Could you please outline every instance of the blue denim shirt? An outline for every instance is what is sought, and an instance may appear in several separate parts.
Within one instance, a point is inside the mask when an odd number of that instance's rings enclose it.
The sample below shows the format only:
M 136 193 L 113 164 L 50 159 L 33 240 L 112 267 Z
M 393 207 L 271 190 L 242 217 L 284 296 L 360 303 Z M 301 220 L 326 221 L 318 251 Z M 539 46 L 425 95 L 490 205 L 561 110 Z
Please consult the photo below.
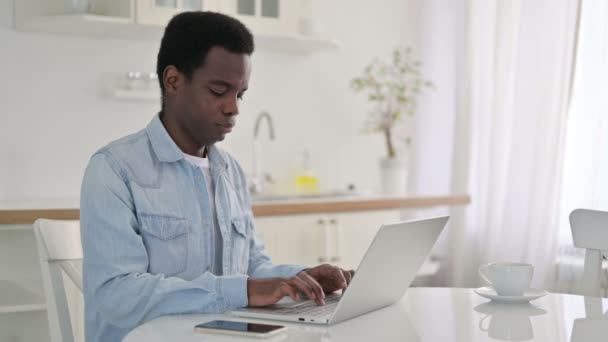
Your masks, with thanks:
M 215 203 L 222 239 L 222 276 L 214 275 L 211 270 L 214 253 L 213 220 L 202 171 L 184 159 L 183 153 L 173 141 L 157 115 L 144 130 L 111 143 L 94 154 L 89 163 L 83 180 L 81 196 L 81 224 L 84 261 L 85 333 L 87 341 L 119 341 L 131 330 L 142 323 L 162 315 L 186 313 L 217 313 L 248 305 L 247 277 L 292 277 L 304 268 L 293 265 L 274 265 L 264 253 L 262 241 L 256 238 L 250 199 L 244 174 L 237 162 L 228 154 L 214 146 L 208 146 L 210 170 L 215 186 Z

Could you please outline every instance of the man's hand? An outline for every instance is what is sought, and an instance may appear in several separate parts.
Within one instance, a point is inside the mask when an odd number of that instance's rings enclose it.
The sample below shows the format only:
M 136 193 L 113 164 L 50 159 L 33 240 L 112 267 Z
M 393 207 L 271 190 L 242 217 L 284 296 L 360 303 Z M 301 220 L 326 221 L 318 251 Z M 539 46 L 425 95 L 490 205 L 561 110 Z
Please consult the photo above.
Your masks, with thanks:
M 299 301 L 300 297 L 299 292 L 303 292 L 307 297 L 313 300 L 319 305 L 325 305 L 325 293 L 329 293 L 346 288 L 354 275 L 354 270 L 346 271 L 334 266 L 325 264 L 313 268 L 302 271 L 292 278 L 278 278 L 248 279 L 247 283 L 248 305 L 254 307 L 274 304 L 286 296 L 290 296 L 295 301 Z
M 325 264 L 302 271 L 297 275 L 299 276 L 303 273 L 305 273 L 312 277 L 322 288 L 325 293 L 331 293 L 340 290 L 345 290 L 350 283 L 354 275 L 354 270 L 344 270 L 338 267 L 326 264 Z
M 313 300 L 320 305 L 324 305 L 324 295 L 322 287 L 309 275 L 304 272 L 300 272 L 297 276 L 290 278 L 280 278 L 248 279 L 247 284 L 248 306 L 264 306 L 274 304 L 286 296 L 290 296 L 295 301 L 300 301 L 299 291 L 303 292 L 307 297 Z

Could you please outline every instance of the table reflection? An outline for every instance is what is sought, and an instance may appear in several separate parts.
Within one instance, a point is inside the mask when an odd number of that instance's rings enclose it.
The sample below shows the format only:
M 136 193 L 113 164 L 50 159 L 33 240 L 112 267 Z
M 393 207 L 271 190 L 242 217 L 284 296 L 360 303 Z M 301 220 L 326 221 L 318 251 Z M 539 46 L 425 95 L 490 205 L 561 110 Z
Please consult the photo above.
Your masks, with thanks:
M 585 297 L 584 301 L 586 317 L 575 319 L 573 323 L 573 327 L 570 342 L 604 342 L 608 341 L 608 309 L 604 314 L 603 309 L 603 299 L 595 297 Z
M 421 342 L 420 338 L 410 321 L 405 309 L 400 305 L 394 305 L 389 307 L 355 318 L 334 325 L 326 326 L 308 326 L 298 325 L 289 327 L 290 331 L 290 339 L 306 336 L 307 341 L 312 340 L 311 336 L 316 333 L 318 337 L 318 341 L 327 342 L 340 342 L 344 341 L 355 342 L 375 342 L 380 335 L 384 341 L 398 341 Z
M 477 305 L 474 310 L 485 315 L 478 323 L 479 329 L 484 332 L 490 337 L 497 340 L 508 341 L 525 341 L 534 338 L 534 333 L 530 317 L 542 315 L 546 314 L 546 311 L 533 305 L 528 303 L 522 304 L 505 304 L 490 302 Z

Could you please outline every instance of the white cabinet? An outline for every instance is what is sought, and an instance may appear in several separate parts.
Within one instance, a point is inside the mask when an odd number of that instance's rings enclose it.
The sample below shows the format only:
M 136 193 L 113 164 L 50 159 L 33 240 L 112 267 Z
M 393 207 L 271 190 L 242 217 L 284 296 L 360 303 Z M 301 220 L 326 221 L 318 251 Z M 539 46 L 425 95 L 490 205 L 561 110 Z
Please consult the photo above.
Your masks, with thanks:
M 46 314 L 46 308 L 40 274 L 40 268 L 33 231 L 31 225 L 0 225 L 0 341 L 22 342 L 29 341 L 49 341 L 48 324 Z
M 308 1 L 270 0 L 228 0 L 221 3 L 221 11 L 240 20 L 254 32 L 260 34 L 283 35 L 296 35 L 297 31 L 298 15 L 309 15 L 304 10 L 304 4 Z
M 43 342 L 50 341 L 50 335 L 39 258 L 32 224 L 17 224 L 15 225 L 0 225 L 0 341 L 19 342 Z M 74 336 L 76 342 L 84 341 L 84 300 L 81 292 L 71 280 L 64 273 L 64 280 Z
M 220 0 L 135 0 L 135 21 L 137 24 L 160 25 L 164 26 L 174 15 L 184 11 L 220 11 Z
M 304 53 L 337 47 L 337 42 L 300 29 L 301 22 L 310 22 L 312 16 L 310 0 L 128 0 L 124 1 L 104 0 L 96 0 L 93 7 L 81 13 L 72 13 L 65 5 L 65 0 L 15 0 L 14 4 L 15 25 L 16 29 L 24 31 L 93 36 L 113 38 L 152 40 L 159 41 L 166 25 L 175 14 L 189 10 L 200 10 L 221 12 L 237 18 L 250 28 L 256 38 L 256 45 L 262 49 Z
M 356 269 L 377 231 L 383 223 L 399 221 L 399 212 L 395 210 L 377 211 L 350 213 L 342 213 L 322 215 L 316 214 L 255 218 L 257 234 L 265 241 L 267 252 L 272 259 L 274 263 L 287 263 L 313 266 L 323 263 L 331 263 L 347 269 Z

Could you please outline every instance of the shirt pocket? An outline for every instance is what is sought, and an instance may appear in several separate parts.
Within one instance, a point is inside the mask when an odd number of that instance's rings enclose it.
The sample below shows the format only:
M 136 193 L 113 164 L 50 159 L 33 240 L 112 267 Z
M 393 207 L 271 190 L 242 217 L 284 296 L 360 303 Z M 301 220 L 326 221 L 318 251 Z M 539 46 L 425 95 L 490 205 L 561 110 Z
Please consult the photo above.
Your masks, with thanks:
M 247 274 L 249 262 L 251 231 L 251 223 L 247 216 L 239 216 L 231 218 L 232 236 L 232 250 L 231 257 L 232 264 L 237 273 Z
M 167 276 L 173 276 L 182 273 L 186 270 L 188 262 L 188 249 L 190 224 L 188 220 L 181 218 L 167 216 L 151 215 L 140 216 L 143 241 L 148 254 L 149 264 L 149 272 L 153 274 L 163 274 Z

